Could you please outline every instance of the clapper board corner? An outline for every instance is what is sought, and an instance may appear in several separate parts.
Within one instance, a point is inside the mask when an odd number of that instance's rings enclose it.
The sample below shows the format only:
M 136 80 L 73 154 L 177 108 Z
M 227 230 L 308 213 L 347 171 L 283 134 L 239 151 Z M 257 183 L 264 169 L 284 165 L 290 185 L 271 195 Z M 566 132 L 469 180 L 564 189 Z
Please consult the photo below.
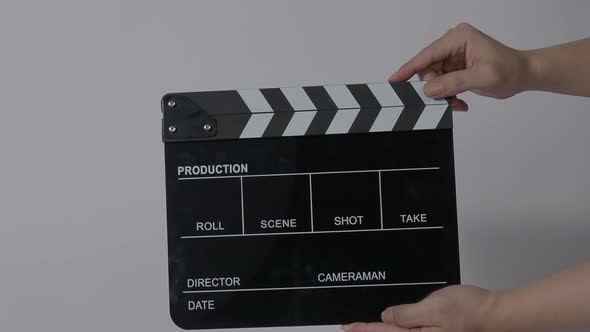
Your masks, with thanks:
M 170 317 L 170 318 L 175 325 L 179 328 L 183 330 L 189 331 L 190 330 L 194 330 L 194 328 L 193 328 L 183 320 L 176 317 L 175 312 L 172 306 L 170 304 L 168 312 Z
M 218 121 L 184 93 L 166 93 L 161 100 L 161 109 L 163 114 L 162 123 L 162 139 L 164 143 L 190 140 L 211 138 L 217 136 Z
M 451 98 L 445 98 L 447 105 L 445 112 L 442 117 L 437 127 L 437 129 L 452 129 L 454 124 L 453 119 L 453 108 L 451 102 Z

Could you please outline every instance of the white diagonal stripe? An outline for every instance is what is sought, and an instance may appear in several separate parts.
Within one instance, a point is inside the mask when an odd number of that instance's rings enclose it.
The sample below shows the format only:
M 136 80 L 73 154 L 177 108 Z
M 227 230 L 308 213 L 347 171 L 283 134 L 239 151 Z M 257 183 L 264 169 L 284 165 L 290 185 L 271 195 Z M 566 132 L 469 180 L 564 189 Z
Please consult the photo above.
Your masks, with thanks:
M 326 90 L 332 99 L 339 109 L 350 108 L 360 108 L 358 103 L 346 85 L 330 85 L 328 86 L 324 86 Z
M 302 87 L 288 87 L 286 88 L 281 88 L 281 90 L 290 104 L 294 110 L 298 111 L 305 110 L 315 110 L 316 108 L 312 101 L 310 99 L 307 94 Z
M 268 126 L 274 114 L 270 113 L 260 113 L 258 114 L 252 114 L 249 119 L 247 123 L 240 136 L 240 138 L 252 138 L 261 137 Z
M 347 133 L 350 129 L 360 110 L 361 109 L 347 109 L 345 110 L 338 110 L 328 128 L 325 134 L 336 134 Z
M 269 112 L 273 112 L 272 107 L 268 103 L 264 96 L 262 94 L 260 90 L 256 89 L 246 89 L 242 90 L 237 90 L 237 91 L 252 113 Z
M 404 104 L 400 99 L 395 91 L 389 83 L 372 83 L 367 85 L 371 91 L 382 107 L 386 107 L 403 106 Z
M 427 105 L 422 112 L 414 127 L 415 130 L 424 129 L 436 129 L 444 114 L 448 106 L 449 105 Z
M 301 136 L 305 134 L 317 112 L 318 111 L 304 111 L 302 112 L 294 112 L 292 117 L 283 134 L 283 136 Z
M 424 103 L 425 105 L 436 104 L 448 104 L 448 103 L 445 98 L 441 99 L 434 99 L 429 97 L 424 94 L 424 86 L 426 82 L 424 81 L 416 81 L 414 82 L 410 82 L 413 87 L 416 91 Z
M 382 108 L 376 118 L 371 128 L 370 127 L 370 132 L 377 132 L 392 131 L 403 109 L 399 107 L 391 107 L 389 108 Z

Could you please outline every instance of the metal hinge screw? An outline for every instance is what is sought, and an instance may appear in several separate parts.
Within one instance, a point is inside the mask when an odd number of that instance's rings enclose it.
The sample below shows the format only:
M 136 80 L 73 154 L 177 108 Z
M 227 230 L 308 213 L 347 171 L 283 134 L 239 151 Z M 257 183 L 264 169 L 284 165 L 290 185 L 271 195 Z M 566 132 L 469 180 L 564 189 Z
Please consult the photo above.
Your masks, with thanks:
M 204 130 L 208 132 L 212 130 L 212 126 L 209 124 L 205 124 L 203 127 Z
M 169 100 L 167 104 L 169 106 L 167 107 L 174 108 L 176 105 L 175 101 L 171 99 L 172 100 Z
M 168 129 L 170 133 L 175 133 L 177 130 L 178 129 L 174 126 L 170 126 Z

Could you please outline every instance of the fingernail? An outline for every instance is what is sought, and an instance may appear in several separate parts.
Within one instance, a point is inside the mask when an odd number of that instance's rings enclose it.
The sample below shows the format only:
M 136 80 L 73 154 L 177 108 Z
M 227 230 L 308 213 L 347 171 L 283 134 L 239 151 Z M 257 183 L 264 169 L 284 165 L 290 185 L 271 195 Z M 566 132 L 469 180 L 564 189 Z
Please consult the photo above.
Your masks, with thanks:
M 347 325 L 343 325 L 342 324 L 341 329 L 347 332 L 351 332 L 351 324 L 345 324 Z
M 424 92 L 427 96 L 432 97 L 436 97 L 440 96 L 443 92 L 444 89 L 442 83 L 434 81 L 433 81 L 426 83 L 424 87 Z
M 390 320 L 390 319 L 393 315 L 390 309 L 388 308 L 389 309 L 385 309 L 381 314 L 381 318 L 383 322 L 386 322 Z

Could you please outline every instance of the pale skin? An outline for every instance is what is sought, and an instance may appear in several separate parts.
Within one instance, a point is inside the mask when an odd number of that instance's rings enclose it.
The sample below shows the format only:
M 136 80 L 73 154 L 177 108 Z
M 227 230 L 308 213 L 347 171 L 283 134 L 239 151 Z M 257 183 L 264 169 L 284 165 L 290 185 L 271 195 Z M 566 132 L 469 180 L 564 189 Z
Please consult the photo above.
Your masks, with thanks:
M 432 98 L 450 97 L 454 109 L 467 111 L 468 103 L 456 96 L 467 91 L 495 98 L 507 98 L 524 91 L 535 90 L 590 97 L 590 38 L 536 50 L 517 50 L 504 45 L 466 23 L 462 23 L 422 50 L 390 77 L 390 81 L 406 81 L 416 74 L 426 82 L 424 92 Z M 590 327 L 590 261 L 540 281 L 525 286 L 503 291 L 492 291 L 473 286 L 455 285 L 436 291 L 418 303 L 400 305 L 387 308 L 381 314 L 382 322 L 354 323 L 341 326 L 346 332 L 482 332 L 493 331 L 536 332 L 586 328 Z

